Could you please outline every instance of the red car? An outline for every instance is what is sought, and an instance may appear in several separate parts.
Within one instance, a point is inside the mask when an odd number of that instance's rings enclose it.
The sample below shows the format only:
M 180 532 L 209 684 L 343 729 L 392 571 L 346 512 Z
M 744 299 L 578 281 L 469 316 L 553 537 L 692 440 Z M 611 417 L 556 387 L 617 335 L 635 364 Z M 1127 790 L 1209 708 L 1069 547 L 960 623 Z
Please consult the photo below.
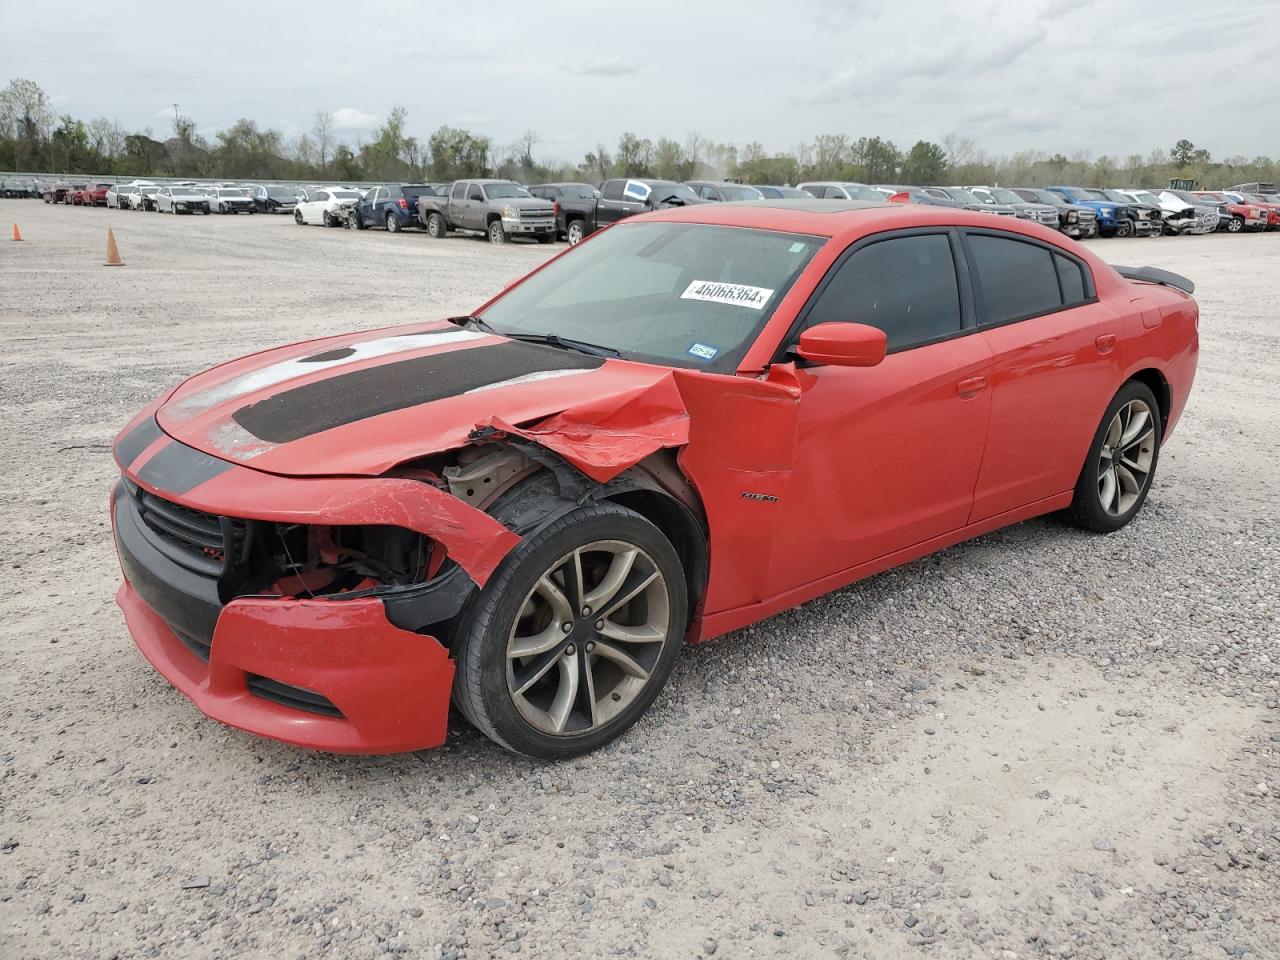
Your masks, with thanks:
M 465 317 L 337 336 L 258 353 L 195 376 L 150 404 L 114 440 L 121 477 L 110 503 L 124 582 L 116 597 L 144 657 L 213 719 L 307 748 L 366 753 L 415 750 L 443 743 L 450 700 L 487 736 L 521 754 L 555 759 L 597 748 L 630 727 L 657 696 L 683 643 L 704 642 L 863 578 L 1006 525 L 1060 510 L 1091 531 L 1117 531 L 1139 511 L 1192 386 L 1198 350 L 1198 310 L 1189 281 L 1160 271 L 1109 267 L 1089 250 L 1038 224 L 936 206 L 800 201 L 689 206 L 630 218 L 569 249 Z
M 1268 213 L 1263 207 L 1249 203 L 1238 202 L 1233 196 L 1221 192 L 1209 191 L 1196 191 L 1194 195 L 1226 207 L 1222 211 L 1224 225 L 1219 228 L 1231 232 L 1240 232 L 1244 230 L 1262 231 L 1268 228 Z
M 87 206 L 107 206 L 107 192 L 112 185 L 109 183 L 97 183 L 89 186 L 84 189 L 81 194 L 81 204 Z
M 1255 205 L 1267 212 L 1267 230 L 1280 229 L 1280 196 L 1274 195 L 1243 194 L 1232 191 L 1228 191 L 1223 194 L 1238 203 Z
M 67 187 L 62 202 L 68 205 L 82 205 L 84 201 L 84 197 L 89 187 L 82 184 L 78 184 Z

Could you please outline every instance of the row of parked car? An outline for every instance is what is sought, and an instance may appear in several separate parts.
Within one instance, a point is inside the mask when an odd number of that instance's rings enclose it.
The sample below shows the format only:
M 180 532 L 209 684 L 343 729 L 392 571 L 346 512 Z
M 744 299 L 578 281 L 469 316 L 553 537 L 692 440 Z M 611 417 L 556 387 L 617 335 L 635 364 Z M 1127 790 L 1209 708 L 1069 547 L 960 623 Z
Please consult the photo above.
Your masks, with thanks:
M 912 203 L 958 208 L 1031 220 L 1077 238 L 1176 235 L 1280 229 L 1280 196 L 1274 183 L 1251 183 L 1217 191 L 1198 190 L 1188 181 L 1172 181 L 1166 188 L 1116 189 L 1073 187 L 922 186 L 810 180 L 796 185 L 759 185 L 703 180 L 683 182 L 638 178 L 612 178 L 599 183 L 563 182 L 522 185 L 510 180 L 476 179 L 448 183 L 306 186 L 217 183 L 64 183 L 44 185 L 41 194 L 46 202 L 180 213 L 290 213 L 298 224 L 361 229 L 380 228 L 393 232 L 419 227 L 435 238 L 454 232 L 479 232 L 496 244 L 521 237 L 547 243 L 561 237 L 574 245 L 601 227 L 646 210 L 703 203 L 811 199 Z

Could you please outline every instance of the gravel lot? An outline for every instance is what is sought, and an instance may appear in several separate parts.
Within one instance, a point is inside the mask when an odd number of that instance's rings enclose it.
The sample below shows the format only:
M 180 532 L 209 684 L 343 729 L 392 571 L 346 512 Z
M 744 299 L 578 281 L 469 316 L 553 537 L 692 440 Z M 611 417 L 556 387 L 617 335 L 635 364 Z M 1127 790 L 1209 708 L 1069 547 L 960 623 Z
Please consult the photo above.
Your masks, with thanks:
M 220 957 L 598 957 L 1273 958 L 1280 955 L 1280 506 L 1280 235 L 1101 241 L 1108 260 L 1170 268 L 1195 279 L 1202 310 L 1200 374 L 1187 413 L 1165 452 L 1146 510 L 1122 533 L 1102 539 L 1046 519 L 1003 530 L 824 598 L 685 655 L 653 712 L 614 748 L 566 765 L 541 765 L 508 755 L 458 721 L 446 749 L 374 760 L 306 753 L 229 730 L 205 719 L 138 656 L 112 600 L 118 578 L 106 513 L 114 431 L 163 387 L 210 364 L 281 342 L 466 310 L 547 257 L 549 248 L 297 227 L 287 217 L 181 217 L 0 201 L 0 227 L 18 221 L 26 242 L 0 241 L 0 326 L 10 345 L 0 363 L 0 565 L 15 586 L 0 598 L 0 957 Z M 102 268 L 106 226 L 114 226 L 126 267 Z

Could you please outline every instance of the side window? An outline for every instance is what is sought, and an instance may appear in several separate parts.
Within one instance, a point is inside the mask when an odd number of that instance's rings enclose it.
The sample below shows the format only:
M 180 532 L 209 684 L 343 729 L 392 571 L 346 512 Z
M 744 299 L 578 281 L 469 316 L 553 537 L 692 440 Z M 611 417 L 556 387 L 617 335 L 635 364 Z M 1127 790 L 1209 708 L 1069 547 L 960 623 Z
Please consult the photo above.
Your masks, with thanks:
M 943 191 L 934 189 L 925 189 L 924 192 L 930 196 L 941 199 L 950 199 Z
M 470 187 L 468 195 L 468 200 L 482 202 L 484 201 L 484 195 L 480 186 L 472 184 Z
M 621 180 L 610 180 L 605 182 L 603 189 L 603 199 L 617 201 L 621 201 L 624 197 L 623 192 L 625 181 Z
M 467 184 L 464 182 L 456 182 L 452 189 L 451 198 L 459 200 L 464 199 L 466 195 L 466 190 Z
M 311 199 L 315 201 L 323 202 L 329 200 L 329 194 L 325 191 L 317 191 Z
M 1062 307 L 1062 297 L 1052 252 L 1039 245 L 987 235 L 969 234 L 968 241 L 985 303 L 984 323 L 993 324 L 1025 318 L 1052 311 Z
M 1080 303 L 1088 299 L 1083 274 L 1083 268 L 1075 261 L 1065 256 L 1055 254 L 1054 259 L 1064 304 L 1068 306 Z
M 889 351 L 918 345 L 958 333 L 962 326 L 959 290 L 951 244 L 945 233 L 897 237 L 874 242 L 856 251 L 842 263 L 819 295 L 807 317 L 806 327 L 828 322 L 857 322 L 877 327 L 885 332 Z
M 382 201 L 389 200 L 390 196 L 389 190 L 383 186 L 377 189 L 375 196 L 375 201 Z
M 721 200 L 715 188 L 710 185 L 703 185 L 699 190 L 699 196 L 704 199 L 715 201 Z
M 829 186 L 825 188 L 824 197 L 832 199 L 847 199 L 845 192 L 841 188 L 833 186 Z

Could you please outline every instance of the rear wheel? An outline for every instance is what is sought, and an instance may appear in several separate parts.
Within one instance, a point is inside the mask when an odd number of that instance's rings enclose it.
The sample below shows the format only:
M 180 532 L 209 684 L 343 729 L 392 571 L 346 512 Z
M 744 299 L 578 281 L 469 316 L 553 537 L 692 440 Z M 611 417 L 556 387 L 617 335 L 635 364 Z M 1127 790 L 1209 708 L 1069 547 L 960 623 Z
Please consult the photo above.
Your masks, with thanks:
M 1147 497 L 1158 461 L 1162 427 L 1158 404 L 1150 388 L 1138 381 L 1130 381 L 1118 392 L 1103 417 L 1078 480 L 1070 514 L 1077 525 L 1096 532 L 1109 533 L 1121 529 L 1135 516 Z
M 479 730 L 506 748 L 535 758 L 560 759 L 591 751 L 618 737 L 646 711 L 669 676 L 679 651 L 687 619 L 687 594 L 683 571 L 673 547 L 656 527 L 638 513 L 614 504 L 594 503 L 576 509 L 523 540 L 499 567 L 463 617 L 456 643 L 455 703 Z
M 503 244 L 507 242 L 508 237 L 504 227 L 500 220 L 494 220 L 489 224 L 488 231 L 488 239 L 491 244 Z
M 438 239 L 444 238 L 447 232 L 447 226 L 442 215 L 438 213 L 431 213 L 428 217 L 426 223 L 427 232 L 430 237 Z
M 567 225 L 566 232 L 567 242 L 571 245 L 576 245 L 582 241 L 586 237 L 585 223 L 581 220 L 574 220 Z
M 385 220 L 386 229 L 388 233 L 396 233 L 400 231 L 400 227 L 399 222 L 394 213 L 389 212 L 386 217 Z

